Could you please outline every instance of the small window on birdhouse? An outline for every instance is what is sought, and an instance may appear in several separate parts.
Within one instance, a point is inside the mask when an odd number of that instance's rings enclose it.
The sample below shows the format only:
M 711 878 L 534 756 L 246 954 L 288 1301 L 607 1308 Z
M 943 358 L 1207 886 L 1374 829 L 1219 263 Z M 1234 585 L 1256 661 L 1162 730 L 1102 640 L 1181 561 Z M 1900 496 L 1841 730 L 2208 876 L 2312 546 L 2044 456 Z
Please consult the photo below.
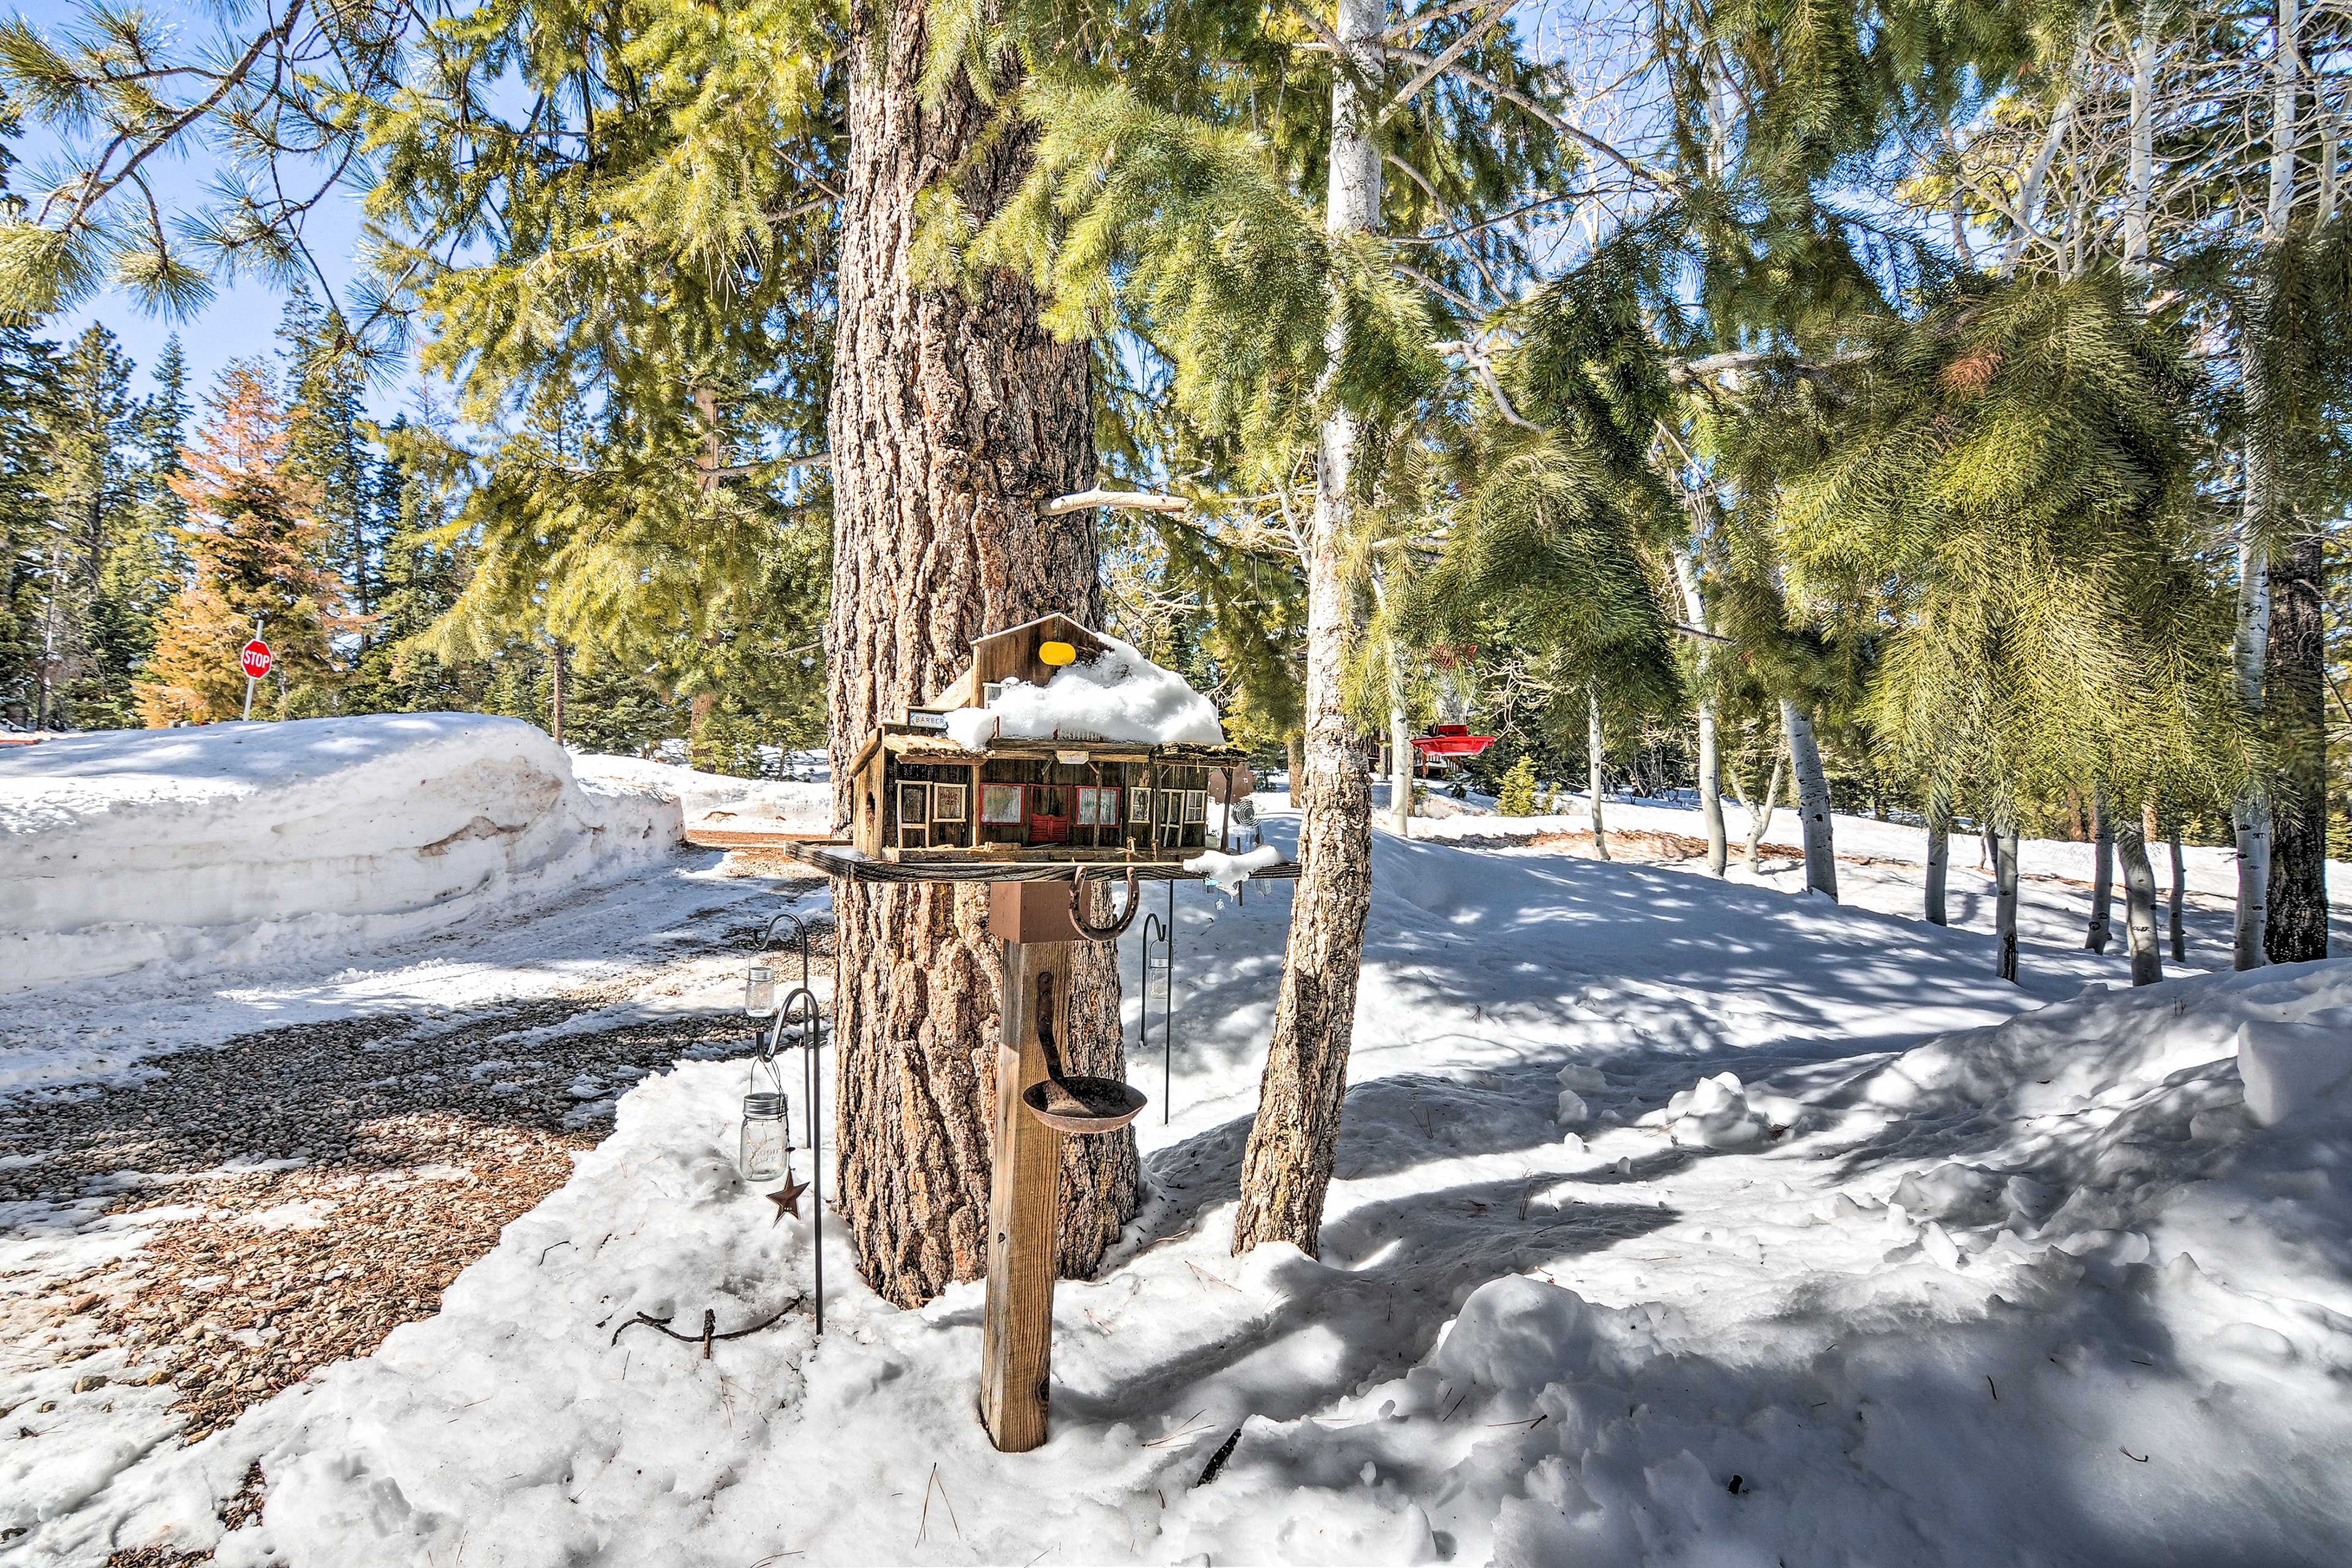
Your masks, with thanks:
M 966 786 L 940 784 L 932 787 L 931 818 L 935 821 L 961 823 L 965 819 L 967 807 Z
M 1128 789 L 1127 817 L 1131 824 L 1149 825 L 1151 820 L 1151 789 L 1136 785 Z
M 1000 698 L 1003 688 L 1002 682 L 986 682 L 982 688 L 982 707 L 993 707 Z
M 1118 821 L 1118 790 L 1111 787 L 1079 786 L 1077 793 L 1077 825 L 1084 826 L 1115 826 Z
M 1183 820 L 1187 825 L 1205 823 L 1206 795 L 1204 791 L 1187 791 L 1184 795 L 1184 814 Z
M 982 786 L 982 820 L 984 824 L 1018 826 L 1024 819 L 1022 787 L 1018 784 L 989 784 Z
M 898 816 L 902 825 L 927 824 L 930 816 L 929 795 L 930 786 L 920 783 L 902 782 L 898 787 Z

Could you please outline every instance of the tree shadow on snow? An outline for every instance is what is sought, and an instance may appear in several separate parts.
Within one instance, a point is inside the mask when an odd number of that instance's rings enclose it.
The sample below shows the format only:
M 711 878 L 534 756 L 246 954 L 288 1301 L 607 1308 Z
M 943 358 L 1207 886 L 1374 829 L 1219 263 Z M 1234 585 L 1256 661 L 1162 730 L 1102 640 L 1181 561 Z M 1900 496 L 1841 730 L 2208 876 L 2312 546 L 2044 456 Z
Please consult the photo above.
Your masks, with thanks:
M 1325 1223 L 1320 1260 L 1293 1253 L 1276 1262 L 1253 1282 L 1252 1292 L 1272 1298 L 1271 1310 L 1249 1310 L 1219 1338 L 1147 1363 L 1118 1363 L 1114 1383 L 1096 1388 L 1055 1383 L 1056 1413 L 1096 1422 L 1135 1422 L 1209 1405 L 1221 1411 L 1288 1421 L 1322 1408 L 1364 1381 L 1400 1374 L 1426 1355 L 1439 1330 L 1476 1286 L 1501 1276 L 1549 1268 L 1673 1224 L 1679 1212 L 1654 1205 L 1573 1203 L 1562 1208 L 1526 1206 L 1527 1184 L 1517 1178 L 1468 1184 L 1360 1205 Z

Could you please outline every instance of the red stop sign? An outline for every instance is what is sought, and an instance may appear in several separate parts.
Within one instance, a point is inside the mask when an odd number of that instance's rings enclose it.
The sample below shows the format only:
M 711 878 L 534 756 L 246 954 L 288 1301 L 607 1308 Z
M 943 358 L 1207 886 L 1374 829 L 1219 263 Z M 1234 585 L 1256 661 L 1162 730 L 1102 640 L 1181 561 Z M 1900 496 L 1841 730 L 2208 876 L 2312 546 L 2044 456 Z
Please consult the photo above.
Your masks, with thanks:
M 268 675 L 272 666 L 272 654 L 268 646 L 257 637 L 244 646 L 240 655 L 240 662 L 243 671 L 248 678 L 258 679 Z

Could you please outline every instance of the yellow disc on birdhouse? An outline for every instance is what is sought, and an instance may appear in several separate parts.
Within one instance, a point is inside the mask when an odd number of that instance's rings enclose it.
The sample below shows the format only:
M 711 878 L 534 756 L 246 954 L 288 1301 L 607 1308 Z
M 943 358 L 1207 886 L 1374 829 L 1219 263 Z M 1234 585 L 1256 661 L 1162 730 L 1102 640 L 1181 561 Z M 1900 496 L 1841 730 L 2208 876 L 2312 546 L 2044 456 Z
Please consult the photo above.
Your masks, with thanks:
M 1050 640 L 1041 644 L 1038 649 L 1038 658 L 1046 665 L 1057 668 L 1072 664 L 1076 660 L 1077 651 L 1074 646 L 1066 641 Z

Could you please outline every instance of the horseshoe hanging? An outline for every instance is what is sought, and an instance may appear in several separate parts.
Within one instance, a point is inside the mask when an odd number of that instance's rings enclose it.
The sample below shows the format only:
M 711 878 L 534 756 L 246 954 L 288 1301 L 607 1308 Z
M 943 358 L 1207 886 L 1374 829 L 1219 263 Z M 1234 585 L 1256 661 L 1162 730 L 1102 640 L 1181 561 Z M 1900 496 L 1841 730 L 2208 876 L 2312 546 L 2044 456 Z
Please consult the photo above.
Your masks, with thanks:
M 1082 935 L 1094 942 L 1111 942 L 1123 933 L 1133 922 L 1139 909 L 1139 891 L 1137 870 L 1130 865 L 1126 873 L 1126 906 L 1124 911 L 1109 923 L 1097 925 L 1089 921 L 1085 906 L 1085 889 L 1088 885 L 1083 872 L 1073 876 L 1071 885 L 1071 911 L 1073 923 Z

